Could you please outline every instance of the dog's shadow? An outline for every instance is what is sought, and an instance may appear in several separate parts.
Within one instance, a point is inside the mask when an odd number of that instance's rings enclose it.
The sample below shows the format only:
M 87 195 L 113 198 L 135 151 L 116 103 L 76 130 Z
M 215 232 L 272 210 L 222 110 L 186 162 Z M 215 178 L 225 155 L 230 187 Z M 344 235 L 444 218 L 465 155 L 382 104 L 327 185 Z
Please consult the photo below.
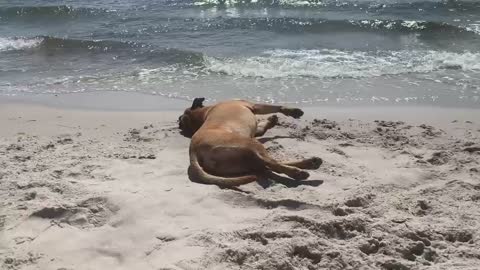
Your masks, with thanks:
M 258 184 L 265 189 L 270 187 L 276 183 L 279 183 L 289 188 L 295 188 L 301 186 L 308 186 L 317 187 L 323 184 L 325 182 L 322 180 L 305 180 L 301 181 L 279 175 L 271 171 L 266 173 L 265 174 L 262 178 L 257 181 Z
M 317 187 L 323 184 L 325 180 L 306 180 L 300 181 L 279 175 L 270 171 L 271 172 L 265 172 L 260 179 L 256 181 L 258 185 L 265 189 L 269 188 L 276 183 L 279 183 L 283 185 L 288 188 L 295 188 L 301 186 L 306 186 Z M 251 193 L 238 187 L 235 187 L 219 186 L 220 189 L 228 189 L 244 193 Z M 193 183 L 204 184 L 209 185 L 209 184 L 199 181 L 190 175 L 189 174 L 189 178 Z
M 294 139 L 297 137 L 291 136 L 282 136 L 278 135 L 280 136 L 263 137 L 259 138 L 256 139 L 261 143 L 264 144 L 264 143 L 278 139 Z

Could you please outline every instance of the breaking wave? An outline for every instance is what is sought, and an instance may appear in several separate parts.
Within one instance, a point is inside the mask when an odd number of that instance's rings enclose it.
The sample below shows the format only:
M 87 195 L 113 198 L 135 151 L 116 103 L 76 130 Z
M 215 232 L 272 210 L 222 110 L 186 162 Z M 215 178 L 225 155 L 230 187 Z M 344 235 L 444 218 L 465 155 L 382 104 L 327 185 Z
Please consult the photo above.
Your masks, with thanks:
M 201 6 L 213 6 L 217 5 L 228 6 L 273 6 L 296 7 L 312 7 L 334 9 L 344 10 L 349 9 L 360 9 L 372 11 L 385 10 L 412 10 L 416 11 L 420 10 L 425 11 L 436 11 L 448 9 L 455 9 L 459 11 L 474 12 L 480 9 L 480 4 L 476 1 L 463 1 L 457 0 L 453 1 L 445 0 L 436 1 L 432 0 L 412 0 L 407 2 L 399 0 L 398 1 L 382 0 L 361 1 L 357 0 L 296 0 L 205 0 L 201 1 L 194 1 L 192 5 Z
M 60 17 L 72 18 L 81 17 L 88 17 L 100 15 L 103 15 L 107 13 L 114 12 L 114 10 L 101 9 L 97 8 L 78 7 L 74 7 L 65 5 L 59 5 L 57 6 L 22 6 L 4 7 L 0 7 L 0 20 L 12 19 L 17 18 L 34 18 L 45 17 L 51 19 L 51 18 Z
M 206 58 L 206 70 L 231 76 L 244 77 L 276 78 L 291 77 L 338 78 L 355 78 L 374 77 L 386 75 L 394 75 L 410 73 L 425 73 L 443 69 L 480 70 L 480 53 L 474 53 L 468 52 L 462 53 L 431 51 L 387 51 L 374 53 L 362 52 L 353 52 L 323 49 L 325 50 L 278 50 L 266 51 L 260 56 L 244 58 Z
M 42 43 L 43 39 L 41 38 L 33 38 L 29 39 L 19 38 L 1 38 L 0 36 L 0 52 L 2 51 L 21 50 L 28 49 L 36 47 Z
M 111 54 L 128 58 L 136 59 L 136 61 L 144 61 L 165 63 L 172 64 L 201 65 L 203 62 L 203 54 L 185 50 L 170 48 L 155 48 L 149 45 L 132 42 L 127 42 L 108 40 L 91 40 L 69 39 L 60 38 L 45 36 L 30 38 L 0 38 L 0 52 L 4 51 L 29 50 L 35 53 L 47 54 L 51 56 L 58 55 L 69 55 L 74 56 L 80 54 L 97 54 L 100 56 L 106 54 Z

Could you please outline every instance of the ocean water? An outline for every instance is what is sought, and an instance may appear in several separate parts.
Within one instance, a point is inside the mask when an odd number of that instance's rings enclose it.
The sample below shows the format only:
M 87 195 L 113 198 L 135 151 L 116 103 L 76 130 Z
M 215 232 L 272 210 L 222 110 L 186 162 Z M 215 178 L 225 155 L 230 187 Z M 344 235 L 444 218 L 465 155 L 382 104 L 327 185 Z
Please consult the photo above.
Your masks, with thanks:
M 219 2 L 215 0 L 77 0 L 58 1 L 52 0 L 11 0 L 0 2 L 0 96 L 13 95 L 62 94 L 82 92 L 119 91 L 138 92 L 182 99 L 204 96 L 213 101 L 228 98 L 244 98 L 265 102 L 303 103 L 317 105 L 406 105 L 410 104 L 464 107 L 480 107 L 480 1 L 404 0 L 260 0 Z

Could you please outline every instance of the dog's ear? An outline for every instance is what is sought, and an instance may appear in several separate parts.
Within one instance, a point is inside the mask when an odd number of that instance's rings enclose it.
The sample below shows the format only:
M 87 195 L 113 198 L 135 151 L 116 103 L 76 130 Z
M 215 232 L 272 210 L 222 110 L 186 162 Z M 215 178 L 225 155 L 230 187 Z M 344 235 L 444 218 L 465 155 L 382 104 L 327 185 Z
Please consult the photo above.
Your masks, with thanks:
M 199 108 L 203 108 L 204 107 L 203 103 L 205 99 L 205 98 L 201 97 L 203 98 L 195 98 L 192 104 L 191 109 L 192 110 Z

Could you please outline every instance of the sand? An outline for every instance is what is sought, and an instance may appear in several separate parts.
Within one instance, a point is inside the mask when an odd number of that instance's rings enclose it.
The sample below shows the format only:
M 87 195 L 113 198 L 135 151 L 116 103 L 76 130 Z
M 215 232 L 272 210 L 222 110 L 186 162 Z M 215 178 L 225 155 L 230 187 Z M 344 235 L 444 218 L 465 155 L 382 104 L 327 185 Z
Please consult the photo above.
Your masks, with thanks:
M 242 186 L 235 190 L 194 183 L 187 178 L 189 140 L 178 133 L 176 121 L 181 111 L 177 109 L 144 112 L 87 110 L 6 102 L 0 105 L 0 266 L 4 269 L 479 269 L 480 256 L 480 111 L 430 108 L 349 108 L 307 108 L 304 119 L 296 120 L 280 116 L 280 125 L 269 131 L 262 140 L 271 154 L 282 160 L 318 156 L 325 160 L 320 169 L 312 172 L 309 180 L 298 182 L 286 178 L 270 179 Z

